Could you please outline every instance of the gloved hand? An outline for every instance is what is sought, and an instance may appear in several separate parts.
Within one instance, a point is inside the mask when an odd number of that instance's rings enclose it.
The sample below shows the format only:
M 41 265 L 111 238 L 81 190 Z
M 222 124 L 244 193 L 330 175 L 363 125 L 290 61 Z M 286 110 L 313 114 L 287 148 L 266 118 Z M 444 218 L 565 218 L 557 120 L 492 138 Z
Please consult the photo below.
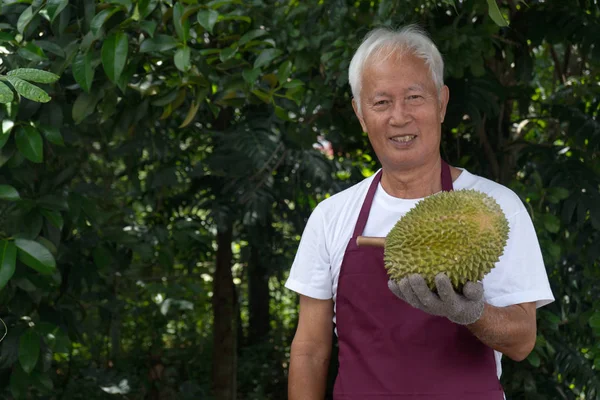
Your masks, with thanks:
M 446 317 L 453 322 L 463 325 L 471 324 L 477 321 L 483 313 L 484 306 L 483 293 L 483 285 L 479 282 L 467 282 L 463 288 L 463 294 L 460 294 L 455 291 L 448 277 L 445 274 L 441 273 L 435 277 L 435 282 L 438 294 L 431 291 L 421 275 L 414 274 L 397 282 L 390 280 L 388 282 L 389 289 L 398 297 L 415 307 L 433 315 Z

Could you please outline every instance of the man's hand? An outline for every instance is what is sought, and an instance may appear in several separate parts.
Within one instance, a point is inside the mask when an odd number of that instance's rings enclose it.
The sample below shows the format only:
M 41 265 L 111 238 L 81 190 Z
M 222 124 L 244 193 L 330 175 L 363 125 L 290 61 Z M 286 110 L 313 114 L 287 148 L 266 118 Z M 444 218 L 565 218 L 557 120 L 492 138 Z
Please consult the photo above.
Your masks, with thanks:
M 398 282 L 391 280 L 388 281 L 388 287 L 395 295 L 413 306 L 423 311 L 433 315 L 446 317 L 453 322 L 463 325 L 467 325 L 472 324 L 481 318 L 484 308 L 483 292 L 483 287 L 482 283 L 468 282 L 464 285 L 462 294 L 457 293 L 454 289 L 448 277 L 445 274 L 441 273 L 436 276 L 435 281 L 438 294 L 431 291 L 422 276 L 417 274 L 404 278 Z

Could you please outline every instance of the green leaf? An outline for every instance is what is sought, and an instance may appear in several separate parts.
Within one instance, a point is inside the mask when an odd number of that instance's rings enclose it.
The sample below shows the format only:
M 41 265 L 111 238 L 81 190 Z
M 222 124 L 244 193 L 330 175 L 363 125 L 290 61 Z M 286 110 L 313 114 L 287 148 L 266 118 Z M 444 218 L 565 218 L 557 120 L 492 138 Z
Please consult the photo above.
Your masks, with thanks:
M 5 287 L 8 282 L 12 277 L 15 271 L 17 250 L 14 242 L 6 240 L 2 240 L 0 243 L 0 290 Z
M 245 69 L 247 70 L 243 70 L 242 75 L 244 79 L 248 84 L 253 85 L 260 75 L 262 70 L 258 69 Z
M 448 5 L 452 6 L 457 13 L 458 13 L 458 11 L 456 7 L 455 0 L 442 0 L 443 3 Z
M 28 329 L 20 336 L 19 347 L 19 362 L 24 371 L 28 374 L 32 372 L 38 361 L 40 350 L 40 339 L 37 333 L 32 329 Z
M 300 87 L 304 85 L 304 82 L 303 82 L 299 80 L 296 79 L 292 80 L 283 84 L 283 87 L 289 89 Z
M 60 146 L 64 146 L 63 138 L 59 128 L 53 126 L 43 125 L 39 125 L 38 127 L 42 132 L 47 140 L 51 143 Z
M 103 10 L 99 13 L 94 16 L 90 23 L 90 31 L 96 36 L 102 27 L 110 17 L 121 9 L 117 8 L 112 8 Z
M 173 7 L 173 23 L 177 34 L 183 43 L 186 43 L 189 37 L 189 33 L 190 27 L 189 21 L 186 16 L 184 19 L 184 9 L 183 5 L 178 1 Z
M 45 103 L 51 100 L 50 96 L 43 90 L 36 86 L 19 78 L 12 76 L 7 76 L 7 79 L 21 96 L 33 101 Z
M 231 15 L 221 15 L 218 17 L 218 21 L 235 20 L 239 20 L 249 23 L 253 22 L 251 18 L 247 16 Z
M 19 399 L 26 398 L 28 386 L 29 386 L 30 380 L 29 376 L 25 373 L 19 364 L 15 364 L 10 377 L 10 391 L 15 399 Z M 13 347 L 17 348 L 16 341 Z
M 68 4 L 70 2 L 67 0 L 48 0 L 46 6 L 46 10 L 50 19 L 51 22 L 53 22 L 55 18 L 59 15 Z
M 56 262 L 50 251 L 45 247 L 37 242 L 25 239 L 17 238 L 15 240 L 15 244 L 18 250 L 17 252 L 18 258 L 21 262 L 33 269 L 43 274 L 52 274 L 56 267 Z
M 35 163 L 39 163 L 43 162 L 43 142 L 42 137 L 38 131 L 33 127 L 29 125 L 19 127 L 15 135 L 15 140 L 17 148 L 22 155 L 29 160 Z
M 557 216 L 550 214 L 546 214 L 543 216 L 543 220 L 544 226 L 549 232 L 553 233 L 557 233 L 560 229 L 560 220 Z
M 38 199 L 37 204 L 43 208 L 54 210 L 67 211 L 69 210 L 69 204 L 65 199 L 55 195 L 44 195 Z
M 73 76 L 76 81 L 85 92 L 89 92 L 92 86 L 94 75 L 94 70 L 91 63 L 92 61 L 92 52 L 87 52 L 86 54 L 80 53 L 76 56 L 73 62 L 72 66 L 72 70 Z
M 255 29 L 257 30 L 252 30 L 246 33 L 239 39 L 238 44 L 240 46 L 242 46 L 248 42 L 254 39 L 264 35 L 268 33 L 266 30 L 260 29 Z
M 275 108 L 275 113 L 278 118 L 285 121 L 291 121 L 293 120 L 289 117 L 288 110 L 287 112 L 284 108 L 277 106 Z
M 189 46 L 184 48 L 178 49 L 174 56 L 174 63 L 177 69 L 183 72 L 189 70 L 190 66 L 190 50 Z
M 8 150 L 6 149 L 0 150 L 0 167 L 4 166 L 4 165 L 10 161 L 15 153 L 15 150 L 16 149 L 12 148 Z
M 283 53 L 282 50 L 278 49 L 264 49 L 260 54 L 255 61 L 254 66 L 254 68 L 260 68 L 267 65 L 276 58 Z
M 43 49 L 36 45 L 32 42 L 28 42 L 25 46 L 18 49 L 17 53 L 22 57 L 27 60 L 35 62 L 41 62 L 47 60 L 48 58 L 44 52 Z
M 211 8 L 216 9 L 224 5 L 232 4 L 236 4 L 240 5 L 244 4 L 239 0 L 213 0 L 206 4 Z
M 59 78 L 59 76 L 53 73 L 46 71 L 37 69 L 29 68 L 21 68 L 12 70 L 7 73 L 7 76 L 12 76 L 26 80 L 31 82 L 42 83 L 51 83 L 56 82 Z
M 53 329 L 47 329 L 45 333 L 41 333 L 49 347 L 56 353 L 68 353 L 71 346 L 71 342 L 68 335 L 61 329 L 57 326 L 53 326 Z
M 219 14 L 217 11 L 210 9 L 212 10 L 202 10 L 198 12 L 197 17 L 198 23 L 205 29 L 212 34 L 214 26 L 218 20 Z
M 496 1 L 497 0 L 487 0 L 488 6 L 488 13 L 490 17 L 497 25 L 501 27 L 505 27 L 509 25 L 507 21 L 504 18 L 500 10 Z
M 589 326 L 595 329 L 600 329 L 600 312 L 598 311 L 597 310 L 593 316 L 589 319 Z
M 14 125 L 14 122 L 10 120 L 3 120 L 1 125 L 0 138 L 0 149 L 4 148 L 5 145 L 10 137 L 10 133 Z
M 20 34 L 23 34 L 25 30 L 29 24 L 33 19 L 37 13 L 34 13 L 33 8 L 33 6 L 30 6 L 24 10 L 19 17 L 18 21 L 17 22 L 17 29 Z
M 1 32 L 0 30 L 0 43 L 3 42 L 10 42 L 15 41 L 15 37 L 11 34 L 7 32 Z
M 281 64 L 277 72 L 278 81 L 281 83 L 285 83 L 289 77 L 291 73 L 293 65 L 292 62 L 288 60 Z
M 126 34 L 122 32 L 116 32 L 111 35 L 104 41 L 101 54 L 103 67 L 109 79 L 114 83 L 118 81 L 127 61 L 128 49 L 128 38 Z
M 224 49 L 220 52 L 219 57 L 222 62 L 224 62 L 232 58 L 236 53 L 238 49 L 237 45 L 236 47 L 228 47 Z
M 51 391 L 53 388 L 53 382 L 50 376 L 45 373 L 38 371 L 33 371 L 31 374 L 31 379 L 32 377 L 34 387 L 42 391 Z
M 80 123 L 86 118 L 94 112 L 97 102 L 98 104 L 99 99 L 96 93 L 88 93 L 82 92 L 77 98 L 73 104 L 72 113 L 72 117 L 76 124 Z
M 145 32 L 152 37 L 154 36 L 154 33 L 157 27 L 157 25 L 155 21 L 141 21 L 140 24 L 140 28 Z
M 297 87 L 288 89 L 285 94 L 285 97 L 293 101 L 294 101 L 299 107 L 301 103 L 304 95 L 304 88 L 300 86 Z
M 184 120 L 180 125 L 179 128 L 183 128 L 190 124 L 194 119 L 201 103 L 200 101 L 193 101 Z
M 570 193 L 567 189 L 560 187 L 552 187 L 548 189 L 548 200 L 554 204 L 558 203 L 563 200 L 567 199 L 569 197 Z
M 140 52 L 163 52 L 171 49 L 176 47 L 178 43 L 173 37 L 167 35 L 159 34 L 154 37 L 143 41 L 140 46 Z
M 541 361 L 539 355 L 535 352 L 531 352 L 527 358 L 530 364 L 536 368 L 540 366 Z
M 58 56 L 59 57 L 65 59 L 66 57 L 65 50 L 55 42 L 44 40 L 40 40 L 34 42 L 39 48 L 43 50 Z
M 0 184 L 0 200 L 9 201 L 15 201 L 20 199 L 20 196 L 18 192 L 13 186 L 7 185 L 2 184 L 1 186 Z
M 4 148 L 4 147 L 8 141 L 8 140 L 10 137 L 10 133 L 1 133 L 0 136 L 0 149 Z M 3 123 L 5 122 L 4 120 Z
M 152 13 L 158 4 L 158 0 L 139 0 L 137 7 L 138 7 L 141 19 L 145 19 L 146 17 Z
M 271 103 L 272 99 L 272 98 L 271 94 L 263 92 L 263 91 L 256 89 L 257 90 L 252 90 L 252 93 L 266 103 Z
M 179 91 L 177 90 L 171 90 L 165 94 L 161 95 L 154 100 L 151 104 L 154 106 L 158 106 L 161 107 L 165 106 L 170 103 L 171 103 L 177 98 Z
M 0 82 L 0 103 L 9 103 L 13 101 L 14 95 L 12 91 L 7 85 L 2 82 Z
M 108 3 L 113 4 L 121 5 L 122 6 L 128 11 L 130 11 L 132 7 L 132 0 L 108 0 Z
M 128 63 L 123 72 L 120 78 L 117 83 L 117 85 L 124 94 L 128 86 L 137 70 L 140 59 L 139 57 L 131 59 L 133 60 Z
M 62 230 L 64 224 L 64 220 L 60 212 L 59 211 L 43 209 L 39 211 L 50 223 L 61 230 Z
M 54 243 L 42 236 L 38 236 L 36 240 L 50 251 L 53 256 L 55 256 L 58 254 L 58 250 L 54 244 Z

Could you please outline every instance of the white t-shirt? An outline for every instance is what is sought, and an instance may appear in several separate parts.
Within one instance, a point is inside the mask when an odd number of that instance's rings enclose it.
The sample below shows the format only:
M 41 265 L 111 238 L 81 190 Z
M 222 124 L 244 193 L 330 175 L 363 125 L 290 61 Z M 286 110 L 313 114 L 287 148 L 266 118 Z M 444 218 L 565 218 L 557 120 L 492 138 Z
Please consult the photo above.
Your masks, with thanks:
M 531 219 L 519 197 L 506 187 L 462 169 L 462 173 L 453 183 L 454 190 L 474 189 L 492 196 L 502 208 L 509 223 L 509 237 L 503 254 L 492 271 L 483 278 L 485 301 L 493 306 L 502 307 L 525 302 L 536 302 L 537 308 L 555 301 L 550 287 L 537 237 Z M 340 269 L 346 248 L 354 230 L 360 210 L 374 175 L 319 203 L 310 216 L 300 241 L 298 250 L 285 286 L 299 294 L 318 299 L 334 299 L 334 324 L 336 295 Z M 399 219 L 403 216 L 422 199 L 403 199 L 389 196 L 379 184 L 375 194 L 368 220 L 363 235 L 385 237 Z M 498 378 L 501 374 L 501 353 L 495 352 Z

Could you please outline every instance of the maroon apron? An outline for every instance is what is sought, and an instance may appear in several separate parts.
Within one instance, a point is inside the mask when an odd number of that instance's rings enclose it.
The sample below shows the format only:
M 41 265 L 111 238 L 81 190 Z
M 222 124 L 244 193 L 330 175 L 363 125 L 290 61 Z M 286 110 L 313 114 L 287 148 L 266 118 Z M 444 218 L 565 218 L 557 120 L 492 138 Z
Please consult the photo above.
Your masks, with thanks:
M 411 306 L 398 298 L 387 288 L 388 277 L 384 264 L 384 249 L 376 247 L 358 247 L 355 239 L 363 233 L 378 184 L 381 178 L 381 170 L 374 179 L 362 206 L 354 232 L 347 247 L 340 270 L 336 303 L 336 320 L 339 349 L 339 366 L 334 388 L 334 400 L 404 399 L 439 400 L 504 400 L 503 390 L 498 379 L 493 349 L 483 344 L 465 327 L 454 323 L 443 317 L 432 316 Z M 442 187 L 445 192 L 453 190 L 449 166 L 442 160 Z

